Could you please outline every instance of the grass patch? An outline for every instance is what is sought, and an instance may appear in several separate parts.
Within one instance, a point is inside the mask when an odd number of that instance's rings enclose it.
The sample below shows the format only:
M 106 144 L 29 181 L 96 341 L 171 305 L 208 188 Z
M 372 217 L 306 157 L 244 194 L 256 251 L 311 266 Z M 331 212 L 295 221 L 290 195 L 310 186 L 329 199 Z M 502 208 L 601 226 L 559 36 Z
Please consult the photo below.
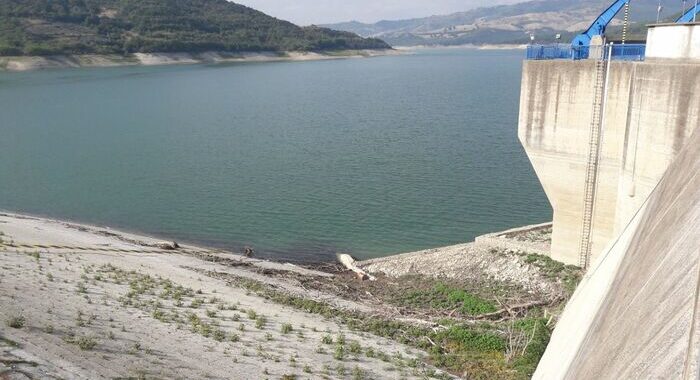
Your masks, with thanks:
M 334 351 L 334 355 L 333 356 L 335 360 L 343 361 L 345 356 L 345 349 L 343 345 L 339 344 L 337 344 Z
M 266 317 L 262 315 L 258 315 L 256 319 L 255 320 L 255 325 L 257 329 L 264 329 L 267 323 L 267 319 Z
M 535 370 L 538 364 L 540 359 L 544 353 L 551 336 L 551 332 L 547 326 L 547 320 L 543 318 L 526 318 L 515 323 L 515 327 L 521 330 L 526 336 L 531 338 L 522 356 L 516 358 L 513 362 L 513 366 L 518 372 L 527 376 L 531 377 Z
M 549 279 L 561 281 L 569 296 L 573 293 L 582 277 L 582 272 L 579 267 L 572 265 L 567 265 L 552 259 L 546 256 L 534 254 L 525 254 L 525 262 L 533 265 L 539 268 L 542 273 Z
M 362 370 L 359 366 L 355 366 L 353 369 L 352 374 L 352 379 L 355 380 L 362 380 L 366 379 L 366 375 L 367 376 L 364 370 Z
M 87 288 L 85 284 L 86 283 L 81 282 L 79 283 L 78 284 L 76 290 L 77 293 L 81 293 L 83 294 L 87 293 Z
M 255 320 L 257 318 L 257 314 L 254 309 L 249 309 L 247 312 L 248 319 L 253 320 Z
M 395 302 L 404 305 L 420 308 L 428 308 L 447 310 L 457 310 L 464 314 L 473 315 L 478 315 L 485 314 L 497 311 L 498 309 L 495 303 L 477 296 L 463 289 L 448 285 L 442 282 L 437 282 L 431 289 L 425 290 L 418 290 L 410 292 L 404 296 L 396 299 Z
M 362 350 L 362 348 L 360 344 L 356 341 L 352 341 L 349 345 L 348 349 L 350 353 L 357 355 L 361 354 Z
M 90 336 L 76 336 L 73 332 L 69 332 L 67 336 L 63 339 L 68 343 L 74 344 L 78 346 L 82 350 L 86 351 L 94 349 L 98 343 L 96 339 Z
M 82 350 L 91 350 L 97 345 L 97 341 L 93 338 L 88 336 L 82 336 L 78 338 L 77 337 L 76 345 Z
M 367 332 L 427 351 L 433 364 L 454 374 L 463 375 L 471 379 L 529 379 L 548 342 L 550 331 L 539 318 L 532 318 L 540 322 L 524 322 L 516 327 L 524 330 L 536 325 L 540 326 L 524 355 L 516 357 L 511 361 L 506 360 L 506 345 L 505 324 L 485 322 L 477 326 L 452 323 L 445 329 L 436 331 L 402 322 L 337 309 L 325 303 L 293 296 L 268 287 L 263 283 L 240 277 L 227 275 L 227 280 L 266 299 L 311 313 L 334 319 L 348 326 L 351 330 Z M 470 298 L 467 292 L 457 288 L 448 286 L 434 286 L 429 292 L 438 303 L 444 305 L 456 305 L 471 311 L 488 312 L 497 308 L 494 304 L 477 297 Z M 339 361 L 344 360 L 348 350 L 344 345 L 339 344 L 329 333 L 321 337 L 321 343 L 329 345 L 336 343 L 332 356 Z M 372 350 L 364 353 L 386 362 L 391 362 L 390 356 L 380 351 Z M 216 276 L 216 272 L 208 274 Z M 344 375 L 337 371 L 338 376 Z

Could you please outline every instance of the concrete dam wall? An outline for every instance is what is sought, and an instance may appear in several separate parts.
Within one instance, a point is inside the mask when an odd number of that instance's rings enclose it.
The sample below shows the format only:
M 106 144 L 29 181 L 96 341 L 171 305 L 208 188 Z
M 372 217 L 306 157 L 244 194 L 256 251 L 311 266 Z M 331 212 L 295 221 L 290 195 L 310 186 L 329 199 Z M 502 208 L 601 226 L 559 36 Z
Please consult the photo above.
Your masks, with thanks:
M 698 364 L 700 357 L 700 160 L 700 131 L 697 131 L 664 176 L 655 190 L 609 250 L 593 264 L 567 305 L 533 378 L 545 380 L 560 379 L 697 379 L 700 375 Z
M 524 64 L 519 137 L 554 208 L 551 258 L 571 264 L 582 264 L 588 271 L 561 315 L 545 353 L 534 375 L 534 379 L 700 379 L 700 127 L 700 24 L 652 25 L 647 44 L 648 59 L 643 62 L 592 60 L 570 61 L 529 61 Z
M 651 60 L 644 62 L 612 61 L 607 76 L 600 145 L 600 159 L 592 222 L 591 245 L 591 262 L 597 257 L 631 220 L 700 122 L 700 62 L 685 60 Z M 523 72 L 519 125 L 519 136 L 554 210 L 551 258 L 570 264 L 579 264 L 584 208 L 584 191 L 595 94 L 596 60 L 561 61 L 525 61 Z

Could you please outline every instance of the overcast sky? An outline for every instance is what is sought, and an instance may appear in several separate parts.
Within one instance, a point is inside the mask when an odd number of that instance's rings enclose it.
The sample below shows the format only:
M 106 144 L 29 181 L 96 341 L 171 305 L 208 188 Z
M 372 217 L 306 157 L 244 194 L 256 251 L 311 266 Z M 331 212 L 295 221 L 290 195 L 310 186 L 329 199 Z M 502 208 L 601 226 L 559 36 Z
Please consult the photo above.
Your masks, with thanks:
M 384 19 L 392 20 L 439 15 L 468 10 L 480 6 L 486 6 L 505 3 L 515 3 L 523 0 L 386 0 L 233 0 L 237 2 L 262 11 L 270 15 L 302 25 L 332 23 L 355 20 L 365 22 L 374 22 Z

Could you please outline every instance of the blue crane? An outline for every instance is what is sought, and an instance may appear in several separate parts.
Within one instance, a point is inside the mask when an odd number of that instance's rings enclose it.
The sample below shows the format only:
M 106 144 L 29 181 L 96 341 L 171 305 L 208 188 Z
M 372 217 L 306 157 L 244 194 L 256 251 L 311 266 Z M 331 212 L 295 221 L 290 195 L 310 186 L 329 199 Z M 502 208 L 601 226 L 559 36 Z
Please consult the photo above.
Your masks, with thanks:
M 623 8 L 625 6 L 629 4 L 631 0 L 617 0 L 595 20 L 589 28 L 584 32 L 576 36 L 571 45 L 575 47 L 580 46 L 589 46 L 592 38 L 596 36 L 604 35 L 607 26 L 613 19 Z
M 678 19 L 675 23 L 686 23 L 693 22 L 696 14 L 700 13 L 700 5 L 695 5 Z
M 617 0 L 601 14 L 591 25 L 586 31 L 576 36 L 572 42 L 572 46 L 589 46 L 592 38 L 595 36 L 599 36 L 604 35 L 607 27 L 617 14 L 627 5 L 632 1 L 630 0 Z M 700 13 L 700 5 L 695 5 L 678 19 L 677 18 L 676 23 L 686 23 L 693 22 L 696 14 Z

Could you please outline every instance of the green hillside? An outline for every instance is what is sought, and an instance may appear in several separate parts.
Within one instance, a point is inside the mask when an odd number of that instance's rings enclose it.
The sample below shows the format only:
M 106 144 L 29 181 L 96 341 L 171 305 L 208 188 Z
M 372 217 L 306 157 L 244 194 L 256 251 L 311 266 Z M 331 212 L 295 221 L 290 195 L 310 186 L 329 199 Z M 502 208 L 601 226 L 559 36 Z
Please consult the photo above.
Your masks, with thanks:
M 273 51 L 319 51 L 357 49 L 375 49 L 390 48 L 384 41 L 371 38 L 362 38 L 350 32 L 341 32 L 319 27 L 300 27 L 288 22 L 274 18 L 253 9 L 224 0 L 0 0 L 0 56 L 16 55 L 99 54 L 126 54 L 140 52 L 192 52 L 215 51 L 240 52 Z

